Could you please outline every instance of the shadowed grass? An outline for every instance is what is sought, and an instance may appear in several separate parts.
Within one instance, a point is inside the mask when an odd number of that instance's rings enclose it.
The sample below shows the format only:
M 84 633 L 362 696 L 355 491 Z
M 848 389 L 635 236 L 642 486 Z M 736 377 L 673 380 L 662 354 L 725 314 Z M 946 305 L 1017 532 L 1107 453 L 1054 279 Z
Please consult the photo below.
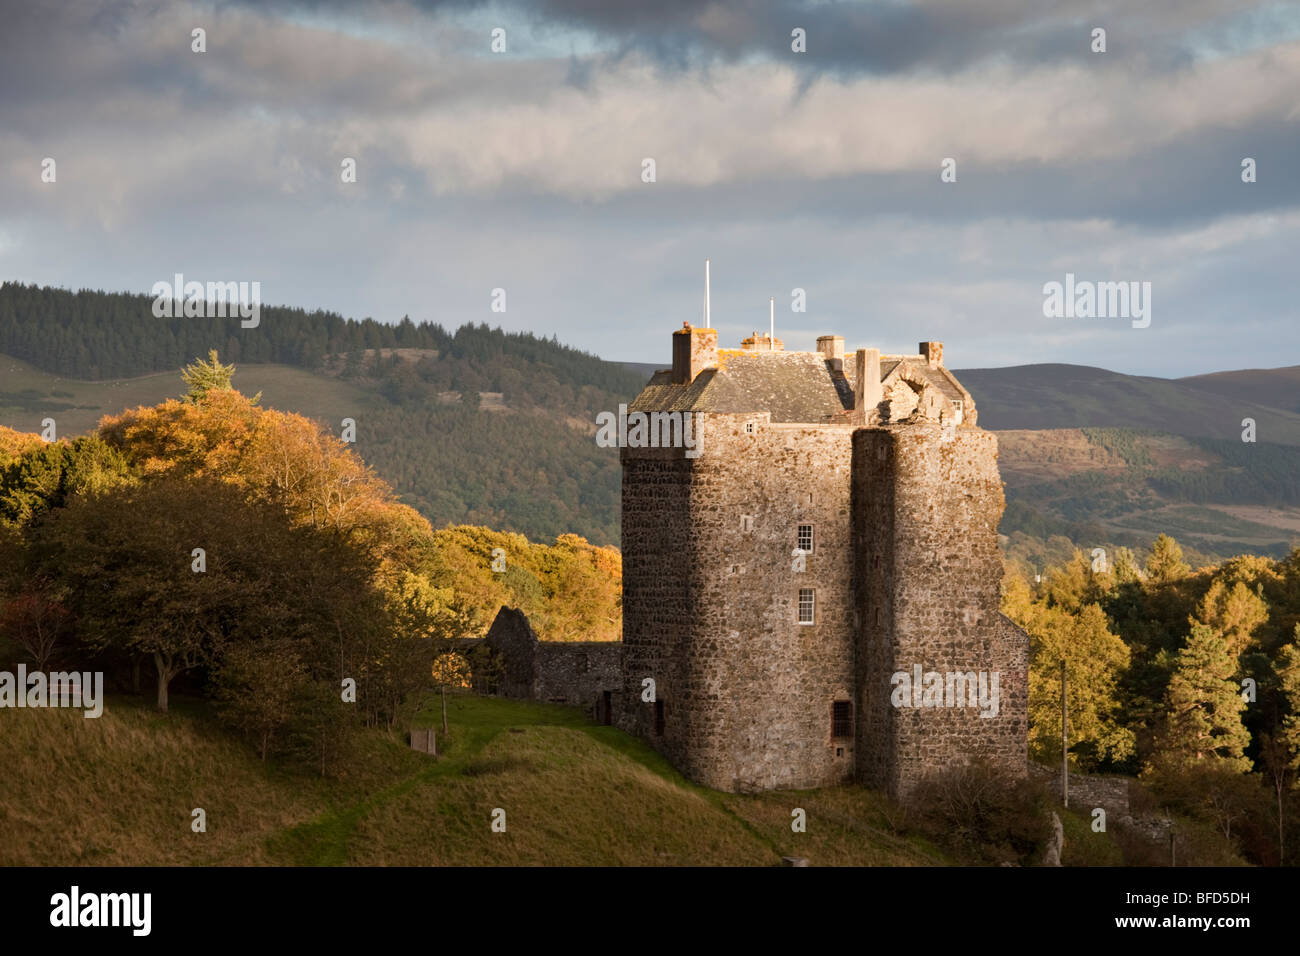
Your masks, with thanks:
M 306 772 L 260 762 L 246 745 L 227 736 L 212 723 L 203 704 L 183 701 L 170 715 L 159 715 L 132 698 L 109 698 L 103 718 L 89 721 L 68 710 L 0 711 L 0 865 L 278 864 L 283 865 L 777 865 L 783 855 L 810 857 L 813 864 L 906 865 L 946 862 L 920 840 L 892 833 L 889 821 L 898 811 L 880 795 L 854 787 L 794 793 L 725 795 L 688 782 L 646 743 L 557 705 L 457 695 L 448 699 L 449 735 L 438 734 L 439 760 L 412 751 L 395 735 L 367 730 L 338 778 L 322 779 Z M 441 704 L 433 701 L 416 723 L 441 730 Z M 796 805 L 808 810 L 807 834 L 792 833 L 790 811 Z M 207 833 L 192 834 L 190 810 L 207 810 Z M 506 832 L 492 832 L 492 813 L 505 810 Z

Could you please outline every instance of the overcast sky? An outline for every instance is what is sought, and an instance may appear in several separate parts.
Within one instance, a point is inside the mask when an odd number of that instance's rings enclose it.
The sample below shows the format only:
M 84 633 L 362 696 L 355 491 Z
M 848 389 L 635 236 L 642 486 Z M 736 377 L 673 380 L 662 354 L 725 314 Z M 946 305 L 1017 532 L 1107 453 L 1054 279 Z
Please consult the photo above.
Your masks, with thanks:
M 913 352 L 919 339 L 942 339 L 953 368 L 1064 361 L 1163 376 L 1300 363 L 1300 5 L 1238 0 L 924 0 L 848 3 L 783 0 L 550 0 L 541 3 L 383 2 L 364 9 L 345 3 L 0 2 L 0 279 L 146 293 L 161 278 L 261 281 L 263 302 L 334 310 L 354 317 L 488 323 L 550 335 L 610 359 L 665 362 L 672 328 L 701 321 L 705 256 L 712 258 L 713 322 L 726 346 L 768 323 L 768 296 L 775 296 L 777 333 L 793 348 L 812 348 L 817 334 L 842 333 L 849 345 Z M 1070 272 L 1079 280 L 1151 282 L 1151 325 L 1136 329 L 1127 318 L 1045 318 L 1043 286 Z M 956 183 L 940 181 L 943 159 L 956 160 Z M 806 290 L 807 312 L 792 312 L 792 289 Z M 1257 182 L 1242 182 L 1243 158 L 1256 160 Z M 357 183 L 341 182 L 346 157 L 356 159 Z M 1106 30 L 1106 53 L 1092 53 L 1094 27 Z M 506 289 L 506 313 L 490 311 L 496 287 Z M 56 160 L 56 182 L 40 180 L 45 157 Z M 206 30 L 206 52 L 191 51 L 193 29 Z M 792 52 L 794 29 L 806 31 L 806 53 Z M 505 30 L 505 53 L 490 49 L 496 28 Z M 654 158 L 656 182 L 643 182 L 644 159 Z

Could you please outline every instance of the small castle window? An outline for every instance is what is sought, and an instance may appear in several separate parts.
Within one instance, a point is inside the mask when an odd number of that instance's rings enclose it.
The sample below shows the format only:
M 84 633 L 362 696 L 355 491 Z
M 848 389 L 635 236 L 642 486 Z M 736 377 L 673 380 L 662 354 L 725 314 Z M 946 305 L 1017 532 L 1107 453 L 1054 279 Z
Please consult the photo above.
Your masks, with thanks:
M 741 529 L 742 533 L 748 533 L 753 531 L 754 525 L 754 517 L 751 515 L 741 515 Z
M 813 551 L 813 526 L 809 524 L 798 526 L 797 539 L 797 547 L 806 554 L 811 554 Z
M 745 434 L 755 434 L 756 430 L 756 423 L 752 422 L 745 422 Z
M 852 701 L 833 701 L 832 706 L 832 738 L 848 738 L 853 736 L 852 715 Z
M 815 624 L 815 589 L 802 587 L 799 591 L 798 604 L 798 624 Z
M 657 736 L 663 736 L 665 727 L 664 714 L 664 701 L 657 699 L 654 703 L 654 734 Z

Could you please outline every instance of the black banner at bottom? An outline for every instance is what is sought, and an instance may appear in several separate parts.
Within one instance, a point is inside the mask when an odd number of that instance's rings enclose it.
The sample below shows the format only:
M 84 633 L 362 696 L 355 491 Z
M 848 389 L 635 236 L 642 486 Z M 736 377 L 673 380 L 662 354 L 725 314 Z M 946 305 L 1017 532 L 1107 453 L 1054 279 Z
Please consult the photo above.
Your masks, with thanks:
M 820 869 L 801 874 L 774 869 L 474 869 L 80 868 L 0 870 L 0 917 L 7 942 L 46 937 L 125 944 L 278 942 L 338 944 L 403 939 L 474 939 L 580 945 L 645 934 L 665 942 L 689 932 L 697 940 L 711 936 L 733 944 L 750 937 L 770 943 L 784 923 L 807 939 L 922 940 L 931 933 L 947 946 L 957 942 L 952 930 L 962 926 L 962 945 L 992 944 L 1010 931 L 1040 928 L 1066 932 L 1071 941 L 1132 936 L 1149 942 L 1198 937 L 1229 947 L 1260 931 L 1274 935 L 1291 927 L 1283 908 L 1296 895 L 1290 869 L 1089 869 L 966 868 Z

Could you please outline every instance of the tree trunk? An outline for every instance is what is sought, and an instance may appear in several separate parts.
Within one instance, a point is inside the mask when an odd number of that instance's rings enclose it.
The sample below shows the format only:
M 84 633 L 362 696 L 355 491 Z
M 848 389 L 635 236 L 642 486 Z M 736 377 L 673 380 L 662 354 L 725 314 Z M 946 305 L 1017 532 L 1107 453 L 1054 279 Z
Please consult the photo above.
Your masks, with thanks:
M 1279 867 L 1283 865 L 1284 859 L 1284 833 L 1283 814 L 1284 810 L 1283 795 L 1283 785 L 1284 781 L 1280 778 L 1276 778 L 1275 789 L 1277 794 L 1278 806 L 1278 825 L 1279 847 Z
M 154 656 L 157 673 L 157 708 L 163 712 L 168 712 L 168 693 L 170 681 L 174 675 L 165 662 L 163 655 L 156 652 Z

